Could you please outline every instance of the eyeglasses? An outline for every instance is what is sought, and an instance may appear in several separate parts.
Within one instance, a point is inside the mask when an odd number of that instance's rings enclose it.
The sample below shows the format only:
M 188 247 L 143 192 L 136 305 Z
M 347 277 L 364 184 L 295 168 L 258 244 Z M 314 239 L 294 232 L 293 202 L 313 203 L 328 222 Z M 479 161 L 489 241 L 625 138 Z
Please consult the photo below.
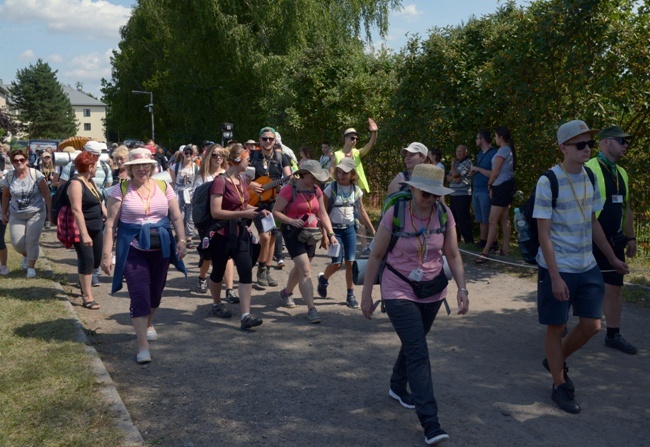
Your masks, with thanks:
M 25 163 L 27 161 L 26 158 L 13 158 L 15 159 L 11 162 L 15 164 L 21 163 Z
M 574 143 L 564 143 L 565 145 L 570 146 L 574 146 L 579 150 L 583 150 L 588 146 L 590 149 L 594 147 L 596 143 L 594 140 L 587 140 L 589 141 L 585 141 Z
M 270 142 L 275 140 L 275 137 L 261 137 L 261 140 L 265 142 Z
M 617 141 L 620 145 L 624 146 L 625 145 L 629 145 L 630 143 L 630 141 L 623 137 L 610 137 L 610 139 Z

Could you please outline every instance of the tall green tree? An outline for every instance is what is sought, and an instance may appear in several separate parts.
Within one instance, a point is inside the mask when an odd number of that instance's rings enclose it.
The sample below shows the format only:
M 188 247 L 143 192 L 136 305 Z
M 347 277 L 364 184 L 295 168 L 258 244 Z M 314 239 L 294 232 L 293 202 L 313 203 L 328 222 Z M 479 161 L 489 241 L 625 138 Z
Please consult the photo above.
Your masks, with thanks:
M 64 92 L 56 76 L 57 71 L 53 71 L 48 64 L 39 59 L 35 64 L 18 71 L 16 76 L 17 80 L 11 83 L 10 91 L 16 108 L 20 113 L 20 117 L 30 138 L 67 138 L 76 134 L 77 126 L 73 108 L 68 97 Z
M 0 143 L 4 140 L 6 136 L 10 134 L 15 136 L 20 131 L 22 127 L 20 123 L 13 119 L 13 118 L 7 111 L 4 107 L 0 109 Z

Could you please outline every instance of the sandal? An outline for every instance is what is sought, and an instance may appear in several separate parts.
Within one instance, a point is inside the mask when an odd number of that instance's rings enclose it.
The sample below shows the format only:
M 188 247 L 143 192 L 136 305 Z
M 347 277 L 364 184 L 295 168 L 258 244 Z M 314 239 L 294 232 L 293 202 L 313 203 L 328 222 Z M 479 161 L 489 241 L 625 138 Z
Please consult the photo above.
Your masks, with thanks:
M 91 301 L 83 301 L 82 306 L 87 309 L 92 310 L 98 310 L 100 309 L 100 305 L 93 300 Z
M 476 258 L 475 263 L 478 264 L 483 264 L 489 261 L 488 255 L 481 253 L 481 255 L 480 256 Z
M 502 249 L 499 250 L 499 255 L 502 256 L 509 256 L 509 251 L 505 251 Z

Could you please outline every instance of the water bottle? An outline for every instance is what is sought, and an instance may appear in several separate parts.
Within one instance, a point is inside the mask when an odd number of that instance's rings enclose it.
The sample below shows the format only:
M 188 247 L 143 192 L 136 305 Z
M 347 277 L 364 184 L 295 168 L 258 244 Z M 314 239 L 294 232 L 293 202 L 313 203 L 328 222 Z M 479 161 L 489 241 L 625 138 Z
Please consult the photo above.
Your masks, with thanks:
M 514 213 L 514 222 L 515 228 L 518 234 L 518 242 L 524 242 L 529 240 L 530 238 L 529 226 L 525 218 L 521 212 L 519 208 L 515 208 Z

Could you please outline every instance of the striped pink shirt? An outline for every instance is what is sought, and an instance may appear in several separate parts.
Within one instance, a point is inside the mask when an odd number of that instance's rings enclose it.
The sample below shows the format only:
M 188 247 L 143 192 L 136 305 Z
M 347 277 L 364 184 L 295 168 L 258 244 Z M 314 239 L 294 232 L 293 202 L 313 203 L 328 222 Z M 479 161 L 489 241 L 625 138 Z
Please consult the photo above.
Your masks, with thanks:
M 106 190 L 109 197 L 113 197 L 122 202 L 120 216 L 120 220 L 125 223 L 134 224 L 139 224 L 157 222 L 168 215 L 169 208 L 168 204 L 169 200 L 176 199 L 175 193 L 169 182 L 165 193 L 161 190 L 156 182 L 152 181 L 155 186 L 151 197 L 141 197 L 134 189 L 131 183 L 123 199 L 121 188 L 119 184 L 112 186 Z M 145 209 L 149 209 L 147 215 L 145 215 Z

